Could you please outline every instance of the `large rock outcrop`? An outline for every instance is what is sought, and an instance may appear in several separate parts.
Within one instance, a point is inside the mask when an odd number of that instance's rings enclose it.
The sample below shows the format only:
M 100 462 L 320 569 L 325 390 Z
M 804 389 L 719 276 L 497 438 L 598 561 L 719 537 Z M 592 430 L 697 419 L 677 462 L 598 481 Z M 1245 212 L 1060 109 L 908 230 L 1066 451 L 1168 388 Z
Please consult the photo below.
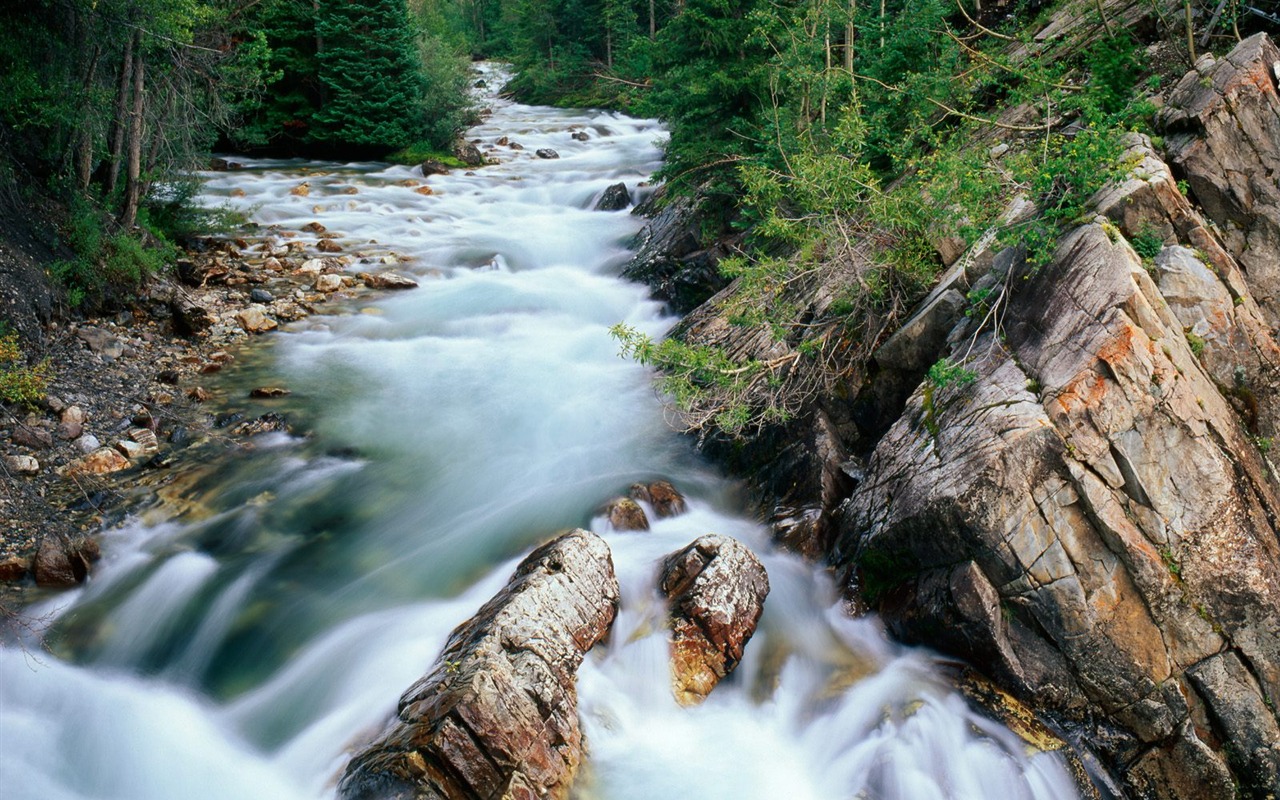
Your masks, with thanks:
M 1046 716 L 1079 745 L 1093 749 L 1127 795 L 1136 798 L 1270 798 L 1280 785 L 1280 486 L 1272 442 L 1280 433 L 1280 353 L 1276 301 L 1280 156 L 1279 52 L 1260 35 L 1217 62 L 1206 59 L 1169 94 L 1162 114 L 1165 156 L 1146 137 L 1132 136 L 1123 161 L 1132 171 L 1093 198 L 1096 220 L 1064 235 L 1052 263 L 1029 270 L 1017 248 L 1000 249 L 985 238 L 960 257 L 930 297 L 863 363 L 851 363 L 842 382 L 825 388 L 792 421 L 740 447 L 722 448 L 704 431 L 700 443 L 749 479 L 787 546 L 826 557 L 848 578 L 849 596 L 881 611 L 894 635 L 964 658 Z M 728 354 L 771 359 L 783 343 L 724 321 L 733 286 L 689 316 L 677 331 L 690 343 L 721 346 Z M 815 286 L 787 300 L 818 315 L 832 287 Z M 945 358 L 967 370 L 924 376 L 928 366 Z
M 659 193 L 633 210 L 633 214 L 649 217 L 649 221 L 633 241 L 635 254 L 622 270 L 623 277 L 650 285 L 656 296 L 669 302 L 677 312 L 687 312 L 711 296 L 728 282 L 719 274 L 718 262 L 727 253 L 718 245 L 703 249 L 700 239 L 701 216 L 698 210 L 700 200 L 682 196 L 659 208 L 663 195 Z
M 921 384 L 899 420 L 875 449 L 863 481 L 847 501 L 832 556 L 883 609 L 893 631 L 907 640 L 927 642 L 969 658 L 1064 720 L 1099 719 L 1086 733 L 1113 763 L 1129 765 L 1127 781 L 1137 796 L 1231 796 L 1225 786 L 1280 781 L 1280 773 L 1258 774 L 1256 765 L 1274 763 L 1256 747 L 1269 728 L 1255 710 L 1280 691 L 1280 488 L 1244 425 L 1197 360 L 1184 330 L 1140 260 L 1124 240 L 1097 223 L 1077 230 L 1063 241 L 1055 259 L 1010 300 L 1003 343 L 985 334 L 973 349 L 971 384 Z M 1226 654 L 1241 666 L 1213 692 L 1197 676 Z
M 1280 49 L 1262 32 L 1243 41 L 1224 59 L 1217 61 L 1206 55 L 1174 88 L 1158 121 L 1164 129 L 1171 163 L 1184 175 L 1195 198 L 1223 233 L 1224 244 L 1246 273 L 1255 299 L 1262 306 L 1273 329 L 1280 328 L 1280 146 L 1280 92 Z
M 508 798 L 515 800 L 565 797 L 582 757 L 582 740 L 576 706 L 575 674 L 586 652 L 607 634 L 616 613 L 619 591 L 608 546 L 596 534 L 576 529 L 538 548 L 521 563 L 506 587 L 452 634 L 432 671 L 402 695 L 396 717 L 381 735 L 352 759 L 341 781 L 338 795 L 345 800 L 447 800 Z

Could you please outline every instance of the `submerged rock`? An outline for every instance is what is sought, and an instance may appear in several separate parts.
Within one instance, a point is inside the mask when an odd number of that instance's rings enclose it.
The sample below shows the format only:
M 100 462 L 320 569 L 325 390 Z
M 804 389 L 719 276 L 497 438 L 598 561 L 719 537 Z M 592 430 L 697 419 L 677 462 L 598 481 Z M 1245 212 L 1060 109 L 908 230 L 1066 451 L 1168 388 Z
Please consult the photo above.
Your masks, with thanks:
M 650 524 L 644 511 L 635 500 L 628 498 L 615 498 L 607 504 L 605 510 L 610 526 L 616 531 L 646 531 L 650 529 Z
M 629 490 L 629 495 L 631 499 L 648 503 L 654 510 L 655 515 L 659 518 L 665 518 L 677 516 L 687 511 L 687 505 L 684 497 L 670 482 L 664 480 L 645 484 L 638 483 L 632 485 Z
M 541 159 L 556 159 L 560 158 L 558 152 L 550 148 L 540 148 L 535 151 L 536 156 Z
M 741 659 L 746 645 L 754 633 L 770 588 L 767 574 L 762 564 L 748 548 L 732 538 L 712 534 L 701 537 L 682 550 L 667 557 L 661 569 L 660 588 L 669 601 L 672 627 L 671 656 L 673 692 L 682 705 L 695 705 L 703 701 L 721 680 L 734 670 Z
M 620 593 L 608 547 L 596 534 L 576 529 L 538 548 L 521 563 L 507 586 L 451 635 L 433 670 L 401 696 L 396 717 L 378 739 L 354 756 L 339 783 L 338 796 L 344 800 L 489 800 L 493 798 L 566 798 L 582 757 L 582 739 L 576 705 L 576 672 L 586 652 L 606 635 L 614 618 Z

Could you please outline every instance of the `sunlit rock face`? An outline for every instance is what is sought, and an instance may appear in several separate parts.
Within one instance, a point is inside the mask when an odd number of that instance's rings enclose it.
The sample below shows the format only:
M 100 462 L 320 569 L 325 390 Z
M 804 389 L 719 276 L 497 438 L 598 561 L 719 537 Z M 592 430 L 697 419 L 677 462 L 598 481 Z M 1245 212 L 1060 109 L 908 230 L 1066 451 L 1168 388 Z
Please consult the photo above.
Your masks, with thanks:
M 402 695 L 396 720 L 378 739 L 351 760 L 340 786 L 340 796 L 348 800 L 385 800 L 389 798 L 565 798 L 582 757 L 582 738 L 578 722 L 576 673 L 586 651 L 606 635 L 615 615 L 620 592 L 608 546 L 597 535 L 578 529 L 535 550 L 518 567 L 510 582 L 471 619 L 454 631 L 431 672 Z

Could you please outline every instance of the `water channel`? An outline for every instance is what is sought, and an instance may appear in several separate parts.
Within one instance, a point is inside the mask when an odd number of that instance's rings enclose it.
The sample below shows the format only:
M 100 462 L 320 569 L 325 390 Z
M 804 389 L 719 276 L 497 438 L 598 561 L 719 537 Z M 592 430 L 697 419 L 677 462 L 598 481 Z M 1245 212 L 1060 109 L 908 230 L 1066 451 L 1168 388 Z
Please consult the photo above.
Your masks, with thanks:
M 13 800 L 311 800 L 331 797 L 352 742 L 382 725 L 401 692 L 429 668 L 449 632 L 502 586 L 521 555 L 559 529 L 589 526 L 608 540 L 623 588 L 622 608 L 608 645 L 590 654 L 580 673 L 580 710 L 590 751 L 575 794 L 593 799 L 809 800 L 1054 799 L 1077 796 L 1060 757 L 1031 753 L 1013 734 L 970 710 L 928 653 L 891 644 L 874 618 L 850 619 L 823 571 L 772 547 L 734 485 L 703 462 L 668 425 L 646 369 L 619 358 L 607 328 L 622 321 L 657 337 L 676 321 L 643 288 L 617 277 L 640 221 L 627 213 L 590 210 L 606 186 L 623 181 L 638 200 L 660 160 L 664 131 L 656 121 L 518 105 L 488 93 L 492 114 L 468 135 L 489 144 L 506 135 L 525 149 L 496 148 L 497 165 L 430 178 L 430 197 L 400 185 L 417 171 L 389 165 L 246 161 L 246 169 L 209 175 L 207 200 L 248 210 L 259 224 L 295 231 L 316 220 L 371 259 L 392 254 L 421 287 L 294 323 L 231 373 L 242 387 L 277 380 L 292 388 L 288 409 L 307 422 L 309 437 L 274 434 L 193 476 L 184 513 L 169 519 L 145 515 L 104 534 L 105 560 L 89 584 L 36 610 L 52 620 L 55 650 L 0 649 L 0 787 Z M 762 556 L 773 586 L 759 629 L 738 672 L 697 709 L 679 708 L 670 693 L 655 562 L 708 531 L 737 537 Z M 668 478 L 691 498 L 689 514 L 656 522 L 649 534 L 614 532 L 598 514 L 601 503 L 636 480 Z M 538 148 L 555 148 L 560 159 L 537 159 Z M 309 196 L 290 194 L 305 179 Z

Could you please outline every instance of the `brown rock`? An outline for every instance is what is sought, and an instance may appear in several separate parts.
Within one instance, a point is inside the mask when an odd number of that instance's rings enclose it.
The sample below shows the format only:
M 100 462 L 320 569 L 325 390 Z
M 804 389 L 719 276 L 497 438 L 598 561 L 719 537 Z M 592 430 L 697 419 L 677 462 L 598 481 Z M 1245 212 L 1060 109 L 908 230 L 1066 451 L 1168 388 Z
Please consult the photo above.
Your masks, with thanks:
M 441 162 L 432 160 L 422 162 L 420 169 L 423 176 L 440 175 L 448 174 L 449 168 Z
M 304 182 L 290 189 L 290 195 L 300 197 L 305 197 L 309 196 L 311 188 L 309 182 Z
M 577 716 L 575 675 L 586 651 L 605 636 L 616 613 L 619 591 L 608 547 L 597 535 L 576 529 L 537 549 L 521 563 L 508 585 L 472 618 L 453 632 L 432 671 L 401 696 L 397 716 L 375 742 L 354 756 L 341 779 L 337 795 L 344 800 L 411 798 L 418 800 L 475 800 L 495 798 L 565 798 L 582 757 L 582 737 Z
M 91 570 L 91 565 L 101 554 L 96 542 L 88 538 L 69 543 L 60 537 L 45 535 L 41 539 L 31 568 L 38 586 L 53 588 L 69 588 L 83 582 Z
M 286 396 L 292 393 L 289 389 L 281 387 L 259 387 L 250 391 L 250 396 L 256 398 L 276 398 Z
M 326 232 L 326 227 L 317 221 L 313 221 L 301 227 L 303 231 L 317 234 Z
M 344 248 L 333 239 L 322 239 L 317 242 L 316 249 L 321 252 L 330 253 L 342 252 Z
M 65 473 L 68 477 L 84 475 L 97 475 L 108 474 L 129 468 L 130 462 L 122 455 L 113 448 L 101 447 L 84 457 L 73 462 L 66 468 Z
M 14 444 L 34 449 L 47 449 L 53 445 L 53 436 L 48 430 L 19 423 L 15 427 L 10 437 Z
M 414 189 L 415 193 L 425 196 L 430 196 L 435 194 L 434 190 L 429 186 L 423 185 L 425 186 L 420 186 Z
M 339 189 L 339 193 L 343 195 L 355 195 L 359 193 L 358 187 L 352 186 L 346 186 Z
M 236 320 L 245 331 L 252 334 L 258 334 L 272 330 L 278 327 L 276 320 L 267 315 L 265 307 L 257 303 L 237 312 L 234 316 Z
M 633 500 L 646 502 L 653 508 L 655 515 L 659 518 L 665 518 L 677 516 L 687 511 L 687 505 L 684 497 L 670 482 L 663 480 L 645 484 L 635 484 L 629 488 L 629 495 Z
M 368 288 L 381 290 L 404 290 L 417 288 L 419 284 L 411 279 L 393 272 L 383 272 L 379 273 L 362 273 L 358 276 Z
M 732 538 L 711 534 L 702 537 L 664 561 L 659 586 L 670 602 L 672 631 L 671 655 L 673 688 L 677 701 L 686 706 L 699 704 L 741 660 L 745 646 L 754 633 L 770 587 L 765 568 L 750 550 Z
M 644 531 L 650 529 L 650 525 L 643 509 L 633 500 L 629 498 L 616 498 L 606 505 L 605 511 L 612 529 L 619 531 Z
M 212 396 L 208 390 L 200 386 L 196 386 L 189 390 L 187 394 L 188 398 L 198 403 L 203 403 L 208 401 Z
M 31 565 L 31 561 L 25 557 L 17 556 L 10 556 L 0 560 L 0 582 L 14 582 L 22 580 L 30 570 Z

